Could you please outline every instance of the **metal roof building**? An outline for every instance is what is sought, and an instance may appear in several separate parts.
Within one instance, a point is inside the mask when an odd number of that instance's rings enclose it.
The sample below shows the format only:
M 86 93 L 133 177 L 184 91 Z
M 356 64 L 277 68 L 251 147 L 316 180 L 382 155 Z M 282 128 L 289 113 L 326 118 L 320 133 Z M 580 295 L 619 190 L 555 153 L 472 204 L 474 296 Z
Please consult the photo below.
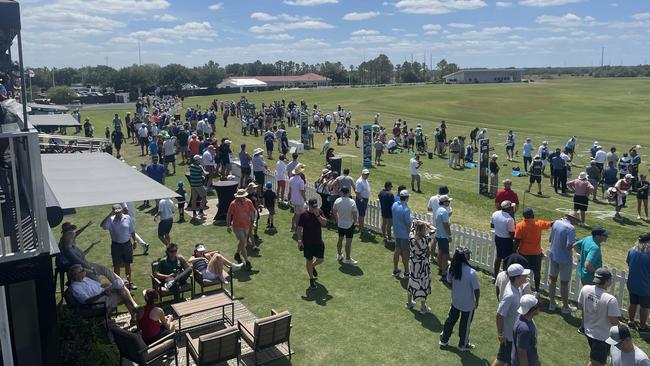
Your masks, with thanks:
M 466 70 L 461 70 L 443 77 L 446 83 L 464 84 L 471 83 L 499 83 L 522 82 L 523 70 L 519 69 L 468 69 Z
M 241 89 L 246 88 L 261 88 L 270 87 L 274 88 L 281 87 L 315 87 L 328 85 L 331 79 L 314 73 L 308 73 L 303 75 L 271 76 L 252 76 L 232 77 L 225 79 L 219 84 L 218 83 L 217 88 L 236 87 Z

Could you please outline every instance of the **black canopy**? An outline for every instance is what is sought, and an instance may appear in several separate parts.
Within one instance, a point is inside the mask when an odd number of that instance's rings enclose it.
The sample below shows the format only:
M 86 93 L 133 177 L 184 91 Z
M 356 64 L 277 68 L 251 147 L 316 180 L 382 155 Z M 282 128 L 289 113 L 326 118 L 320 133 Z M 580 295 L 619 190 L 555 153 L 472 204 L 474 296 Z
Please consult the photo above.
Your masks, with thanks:
M 11 45 L 12 41 L 21 29 L 19 4 L 12 0 L 0 0 L 0 53 L 5 53 Z

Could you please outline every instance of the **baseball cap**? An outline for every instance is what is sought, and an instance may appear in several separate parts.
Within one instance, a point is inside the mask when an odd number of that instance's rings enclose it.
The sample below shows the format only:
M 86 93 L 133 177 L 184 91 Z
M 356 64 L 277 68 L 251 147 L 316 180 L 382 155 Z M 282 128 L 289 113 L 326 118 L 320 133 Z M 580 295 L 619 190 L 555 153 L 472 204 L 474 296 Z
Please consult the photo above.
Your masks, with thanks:
M 628 173 L 628 174 L 625 175 L 625 179 L 633 179 L 634 177 L 633 175 Z
M 597 227 L 592 229 L 592 236 L 608 236 L 608 231 L 601 227 Z
M 503 200 L 500 205 L 501 209 L 506 209 L 517 206 L 517 205 L 508 200 Z
M 361 173 L 363 175 L 370 174 L 370 171 L 367 169 L 363 169 Z
M 197 154 L 198 155 L 194 155 L 193 158 L 194 161 L 198 161 L 201 160 L 201 156 Z
M 318 203 L 317 199 L 316 199 L 313 198 L 308 201 L 308 206 L 311 208 L 316 208 L 318 207 Z
M 604 341 L 611 345 L 616 345 L 622 342 L 626 339 L 632 337 L 628 327 L 624 324 L 620 324 L 611 327 L 609 331 L 609 337 Z
M 408 190 L 405 189 L 401 191 L 400 190 L 399 195 L 401 197 L 409 197 L 410 195 L 408 191 Z
M 197 244 L 195 248 L 195 251 L 200 252 L 205 251 L 206 249 L 204 245 L 202 244 Z
M 638 239 L 638 241 L 642 243 L 649 242 L 650 242 L 650 232 L 646 232 L 646 233 L 641 234 Z
M 532 208 L 528 207 L 526 207 L 523 211 L 523 217 L 526 218 L 533 218 L 534 216 L 534 212 Z
M 177 184 L 178 187 L 182 187 L 184 186 L 184 182 L 180 180 L 179 180 Z
M 511 277 L 525 275 L 531 274 L 529 269 L 525 269 L 521 264 L 513 264 L 508 267 L 507 272 L 508 276 Z
M 594 284 L 599 284 L 606 280 L 611 279 L 612 275 L 609 269 L 602 267 L 604 268 L 598 268 L 595 273 L 594 280 Z
M 122 212 L 122 208 L 123 209 L 121 204 L 113 204 L 112 208 L 115 213 Z
M 518 309 L 518 313 L 524 315 L 526 314 L 539 303 L 536 297 L 530 294 L 524 294 L 520 299 L 520 306 Z
M 441 195 L 439 198 L 439 203 L 441 204 L 443 203 L 452 201 L 452 197 L 451 199 L 448 195 Z
M 265 186 L 267 189 L 271 189 L 272 187 L 272 182 L 267 182 L 265 185 Z

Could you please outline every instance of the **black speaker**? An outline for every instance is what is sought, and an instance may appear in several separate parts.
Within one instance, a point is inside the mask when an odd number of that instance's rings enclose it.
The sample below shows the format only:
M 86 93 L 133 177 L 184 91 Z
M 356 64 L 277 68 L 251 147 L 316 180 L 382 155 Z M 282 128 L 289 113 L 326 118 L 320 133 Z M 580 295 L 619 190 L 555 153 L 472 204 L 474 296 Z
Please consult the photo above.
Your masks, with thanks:
M 340 157 L 332 157 L 329 163 L 331 167 L 330 170 L 332 171 L 336 171 L 340 176 L 342 173 L 342 158 Z

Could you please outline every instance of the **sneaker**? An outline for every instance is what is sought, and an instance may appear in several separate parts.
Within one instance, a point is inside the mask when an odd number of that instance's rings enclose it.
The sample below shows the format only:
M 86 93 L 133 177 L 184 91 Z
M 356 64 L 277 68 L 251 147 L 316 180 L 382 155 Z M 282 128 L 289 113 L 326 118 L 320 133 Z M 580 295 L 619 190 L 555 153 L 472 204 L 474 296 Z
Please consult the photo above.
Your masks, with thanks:
M 468 343 L 468 344 L 461 346 L 458 347 L 458 350 L 462 352 L 465 352 L 473 350 L 476 346 L 474 344 Z
M 640 220 L 641 220 L 641 216 L 637 216 L 637 219 Z
M 440 339 L 438 343 L 439 345 L 439 346 L 443 347 L 447 347 L 448 346 L 448 342 L 445 342 L 441 340 Z
M 136 285 L 133 283 L 129 283 L 129 289 L 135 291 L 133 290 L 137 290 L 138 289 Z
M 318 273 L 316 269 L 317 268 L 313 268 L 313 277 L 316 278 L 318 277 Z
M 143 246 L 144 246 L 143 255 L 148 255 L 148 253 L 150 246 L 148 243 L 144 243 Z
M 358 261 L 357 261 L 352 258 L 344 260 L 343 259 L 343 263 L 350 265 L 355 266 L 358 264 Z
M 409 278 L 410 276 L 410 272 L 404 272 L 404 273 L 403 277 L 405 278 Z
M 585 335 L 584 328 L 583 326 L 580 326 L 577 330 L 578 333 L 582 335 Z
M 221 276 L 218 276 L 219 281 L 224 284 L 229 284 L 229 282 L 224 276 L 220 275 Z
M 239 252 L 237 252 L 234 254 L 234 258 L 237 263 L 241 264 L 242 262 L 241 256 L 240 256 Z
M 318 287 L 315 279 L 310 279 L 310 289 L 317 289 Z
M 556 309 L 556 304 L 554 303 L 550 303 L 548 307 L 548 310 L 551 312 L 555 312 L 557 308 Z
M 342 254 L 337 254 L 337 261 L 343 261 L 344 258 Z
M 393 271 L 392 274 L 393 277 L 399 277 L 399 276 L 401 272 L 401 270 L 397 269 Z
M 568 307 L 563 307 L 561 311 L 564 314 L 569 314 L 573 313 L 577 311 L 577 308 L 572 306 L 566 306 Z
M 428 314 L 432 312 L 432 309 L 428 306 L 424 305 L 426 306 L 421 307 L 420 312 L 420 314 Z
M 407 302 L 406 304 L 406 308 L 409 309 L 413 309 L 415 303 L 413 302 Z
M 233 264 L 232 263 L 231 268 L 233 271 L 237 271 L 241 269 L 244 265 L 243 263 L 239 263 L 237 264 Z

